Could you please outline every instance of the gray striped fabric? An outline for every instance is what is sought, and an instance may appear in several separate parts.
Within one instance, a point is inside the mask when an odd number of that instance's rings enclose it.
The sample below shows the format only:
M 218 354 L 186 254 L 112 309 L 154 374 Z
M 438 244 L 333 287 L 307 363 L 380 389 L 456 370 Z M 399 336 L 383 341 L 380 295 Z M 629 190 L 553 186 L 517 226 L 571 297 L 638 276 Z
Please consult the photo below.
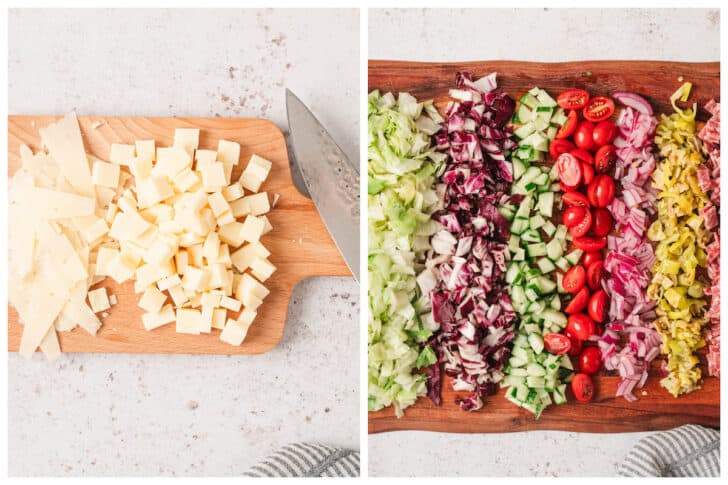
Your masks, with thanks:
M 352 450 L 332 447 L 318 443 L 295 443 L 286 446 L 266 458 L 246 472 L 243 476 L 254 477 L 358 477 L 360 473 L 359 453 Z
M 686 425 L 668 431 L 655 433 L 639 441 L 628 454 L 622 464 L 618 465 L 617 474 L 624 477 L 646 477 L 650 476 L 665 477 L 720 477 L 720 431 L 695 425 Z

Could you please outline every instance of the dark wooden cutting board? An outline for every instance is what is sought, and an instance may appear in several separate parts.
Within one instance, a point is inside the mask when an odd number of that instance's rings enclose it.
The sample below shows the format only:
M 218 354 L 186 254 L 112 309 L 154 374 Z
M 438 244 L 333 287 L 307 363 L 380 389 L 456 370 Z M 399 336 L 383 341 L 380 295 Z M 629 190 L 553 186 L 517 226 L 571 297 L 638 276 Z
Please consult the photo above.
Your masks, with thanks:
M 453 391 L 450 378 L 444 377 L 441 406 L 436 406 L 427 398 L 420 398 L 416 404 L 406 409 L 404 418 L 396 418 L 391 407 L 368 415 L 369 433 L 399 430 L 425 430 L 447 432 L 507 432 L 533 430 L 556 430 L 599 433 L 644 431 L 666 429 L 689 423 L 720 427 L 720 384 L 718 378 L 705 378 L 701 389 L 675 399 L 660 386 L 658 372 L 654 369 L 644 388 L 636 391 L 639 401 L 632 403 L 614 396 L 619 377 L 603 375 L 595 376 L 596 394 L 592 402 L 587 404 L 576 402 L 571 394 L 566 405 L 548 407 L 537 422 L 530 412 L 517 407 L 505 399 L 503 391 L 486 399 L 484 407 L 478 412 L 470 413 L 462 411 L 455 403 L 456 396 L 467 394 Z M 672 113 L 669 97 L 685 81 L 693 82 L 690 103 L 696 101 L 702 107 L 710 98 L 720 98 L 720 64 L 649 61 L 593 61 L 558 63 L 544 63 L 509 61 L 486 61 L 455 63 L 423 63 L 371 60 L 369 64 L 368 89 L 394 93 L 406 91 L 421 100 L 432 99 L 441 110 L 449 99 L 448 90 L 454 86 L 455 73 L 462 70 L 471 72 L 476 79 L 494 71 L 498 72 L 498 86 L 516 99 L 535 85 L 554 95 L 572 86 L 586 89 L 593 95 L 607 94 L 618 90 L 635 92 L 644 96 L 658 113 Z M 705 121 L 710 115 L 701 109 L 697 118 Z

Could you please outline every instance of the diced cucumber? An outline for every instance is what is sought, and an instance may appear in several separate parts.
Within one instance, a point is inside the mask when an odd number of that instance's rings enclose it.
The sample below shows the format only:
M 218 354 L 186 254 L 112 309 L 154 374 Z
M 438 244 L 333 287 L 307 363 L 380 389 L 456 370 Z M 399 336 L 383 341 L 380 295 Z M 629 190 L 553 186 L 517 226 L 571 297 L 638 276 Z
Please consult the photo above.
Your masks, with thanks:
M 525 290 L 525 294 L 528 300 L 534 302 L 532 301 L 536 301 L 539 299 L 539 295 L 535 290 L 531 288 L 528 288 Z
M 554 140 L 558 131 L 557 127 L 553 125 L 550 125 L 546 130 L 546 137 L 550 140 Z
M 547 294 L 552 292 L 556 289 L 556 285 L 551 279 L 542 276 L 538 279 L 536 283 L 539 289 L 539 291 L 542 295 Z
M 579 249 L 576 249 L 571 252 L 565 256 L 565 258 L 572 266 L 578 264 L 583 254 L 583 251 Z
M 549 220 L 548 219 L 542 228 L 542 229 L 546 234 L 547 236 L 552 237 L 554 234 L 556 230 L 556 226 Z
M 526 246 L 526 250 L 529 257 L 538 257 L 546 255 L 546 244 L 542 242 L 538 243 L 529 244 Z
M 520 237 L 517 235 L 512 233 L 509 239 L 509 243 L 508 248 L 511 253 L 515 253 L 518 249 L 520 246 Z
M 515 284 L 519 284 L 522 277 L 519 266 L 518 265 L 511 263 L 506 272 L 505 278 L 506 282 L 510 285 Z
M 549 141 L 540 131 L 536 131 L 521 141 L 522 144 L 526 144 L 532 146 L 536 150 L 544 152 L 548 151 Z M 534 120 L 534 126 L 539 130 L 539 119 Z
M 564 271 L 564 272 L 568 270 L 570 266 L 569 262 L 563 257 L 559 257 L 555 262 L 556 266 L 562 271 Z M 559 246 L 561 250 L 561 246 L 559 245 Z
M 521 239 L 526 242 L 531 243 L 538 243 L 542 242 L 542 238 L 537 230 L 540 226 L 536 227 L 533 226 L 533 218 L 530 219 L 529 225 L 531 228 L 525 231 L 521 235 Z
M 555 404 L 563 404 L 567 402 L 566 395 L 566 384 L 562 384 L 555 387 L 553 394 L 553 399 Z
M 535 109 L 540 103 L 536 96 L 530 92 L 528 92 L 522 96 L 520 100 L 521 104 L 533 109 Z M 520 114 L 519 117 L 520 119 Z
M 546 244 L 546 249 L 548 258 L 555 262 L 561 257 L 563 253 L 561 244 L 557 239 L 553 239 Z
M 532 121 L 525 122 L 520 119 L 521 110 L 519 109 L 518 114 L 519 112 L 519 121 L 523 122 L 525 123 L 522 125 L 513 132 L 515 136 L 516 136 L 520 139 L 524 139 L 526 138 L 535 131 L 535 127 Z M 528 117 L 532 116 L 529 109 Z
M 528 229 L 528 220 L 519 218 L 516 216 L 513 221 L 511 227 L 511 233 L 518 235 L 522 234 L 522 233 Z
M 562 354 L 561 359 L 560 365 L 564 368 L 569 370 L 573 370 L 573 365 L 571 360 L 568 355 L 569 354 Z
M 520 368 L 514 368 L 510 369 L 509 375 L 520 377 L 524 377 L 528 375 L 526 368 L 518 367 Z
M 542 88 L 536 96 L 538 101 L 541 106 L 546 107 L 552 108 L 551 112 L 557 105 L 556 101 L 544 90 Z
M 526 379 L 526 383 L 529 388 L 540 388 L 544 387 L 545 383 L 545 380 L 543 376 L 529 375 Z
M 556 268 L 554 264 L 550 259 L 546 258 L 540 258 L 537 263 L 542 273 L 546 274 L 550 272 L 555 270 Z
M 566 326 L 568 320 L 565 314 L 559 311 L 552 309 L 546 309 L 542 312 L 542 316 L 544 320 L 554 324 L 562 327 Z
M 518 180 L 522 176 L 526 169 L 526 164 L 517 158 L 512 159 L 513 176 L 514 180 Z
M 523 248 L 519 248 L 514 254 L 512 260 L 515 261 L 524 261 L 525 259 L 525 251 Z
M 552 192 L 544 192 L 539 195 L 537 207 L 541 215 L 548 218 L 552 217 L 553 213 L 553 209 L 554 195 Z
M 550 304 L 551 308 L 558 311 L 561 310 L 561 301 L 559 295 L 557 294 L 558 295 L 554 295 L 553 299 L 552 299 Z
M 542 336 L 535 333 L 529 335 L 528 339 L 531 346 L 535 353 L 540 353 L 544 350 L 544 342 Z M 531 370 L 531 366 L 538 364 L 530 364 L 527 368 L 528 374 L 532 374 Z

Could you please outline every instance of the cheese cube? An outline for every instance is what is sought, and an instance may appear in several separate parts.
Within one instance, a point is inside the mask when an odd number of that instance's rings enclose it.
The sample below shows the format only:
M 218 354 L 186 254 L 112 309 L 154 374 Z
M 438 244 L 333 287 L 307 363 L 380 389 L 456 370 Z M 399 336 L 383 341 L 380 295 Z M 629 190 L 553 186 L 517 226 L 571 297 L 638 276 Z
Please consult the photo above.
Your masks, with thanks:
M 280 198 L 280 194 L 276 193 L 273 194 L 273 199 L 271 205 L 271 207 L 275 207 L 277 204 Z
M 178 273 L 183 275 L 189 263 L 188 254 L 185 249 L 180 249 L 175 256 L 175 262 Z
M 235 218 L 239 218 L 251 214 L 250 200 L 244 197 L 230 203 L 232 214 Z
M 147 178 L 151 175 L 153 167 L 153 160 L 154 156 L 152 153 L 151 158 L 144 158 L 136 157 L 130 161 L 129 166 L 131 173 L 138 179 L 143 179 Z
M 260 281 L 264 282 L 276 271 L 276 267 L 266 259 L 257 257 L 259 258 L 254 259 L 250 266 L 251 274 Z
M 88 292 L 88 297 L 89 303 L 93 312 L 97 313 L 101 312 L 110 308 L 110 304 L 108 298 L 107 293 L 105 288 L 100 288 Z
M 90 244 L 99 239 L 108 233 L 109 228 L 105 221 L 101 218 L 97 218 L 95 222 L 87 226 L 82 230 L 82 234 L 85 240 Z
M 189 232 L 183 232 L 179 239 L 179 246 L 188 248 L 196 245 L 200 245 L 204 242 L 204 238 L 202 235 Z
M 236 312 L 240 311 L 242 303 L 238 300 L 225 296 L 220 299 L 219 306 L 227 309 L 231 311 Z
M 162 291 L 169 290 L 173 288 L 181 285 L 182 281 L 177 273 L 163 278 L 157 281 L 157 287 Z
M 249 327 L 253 322 L 257 316 L 257 312 L 246 308 L 240 314 L 237 319 L 237 322 L 244 326 Z
M 227 211 L 217 217 L 217 225 L 221 227 L 225 225 L 230 224 L 237 221 L 233 215 L 230 211 Z
M 201 269 L 196 268 L 192 266 L 189 266 L 182 280 L 182 285 L 184 289 L 199 291 L 206 289 L 210 277 L 209 273 Z
M 177 333 L 193 334 L 197 335 L 200 333 L 201 313 L 200 311 L 191 309 L 178 309 L 176 313 L 176 329 Z
M 136 212 L 138 207 L 136 201 L 131 196 L 125 195 L 118 199 L 117 204 L 122 211 L 127 213 L 132 212 Z
M 149 263 L 153 263 L 158 265 L 174 257 L 178 249 L 176 239 L 170 239 L 169 237 L 159 236 L 155 242 L 148 248 L 144 255 L 144 260 Z
M 227 268 L 232 267 L 232 262 L 229 247 L 228 245 L 223 243 L 220 246 L 217 258 L 214 262 L 217 263 L 221 263 Z
M 198 149 L 199 141 L 199 129 L 195 128 L 176 128 L 174 134 L 173 146 L 184 148 L 191 157 L 194 153 L 194 150 Z
M 156 313 L 160 311 L 167 299 L 166 295 L 153 286 L 149 286 L 144 292 L 138 304 L 139 307 L 150 313 Z
M 249 327 L 242 324 L 232 319 L 228 319 L 220 336 L 220 340 L 231 345 L 236 346 L 241 345 L 246 336 Z
M 231 255 L 231 259 L 237 270 L 242 273 L 246 270 L 257 257 L 266 258 L 270 255 L 270 253 L 261 242 L 248 244 L 241 248 Z
M 165 200 L 175 195 L 174 188 L 165 177 L 155 176 L 153 175 L 148 178 L 142 180 L 140 184 L 138 184 L 139 204 L 142 208 L 149 207 Z
M 203 245 L 202 252 L 203 256 L 207 261 L 209 263 L 215 262 L 219 254 L 220 248 L 220 241 L 218 236 L 216 232 L 211 231 L 208 235 Z
M 96 262 L 96 275 L 108 275 L 111 267 L 112 262 L 119 257 L 120 251 L 116 249 L 104 246 L 99 248 L 97 255 Z
M 142 315 L 143 327 L 148 331 L 155 329 L 166 324 L 172 323 L 175 319 L 175 314 L 173 306 L 171 304 L 167 304 L 157 313 L 146 313 Z
M 243 244 L 245 240 L 244 229 L 244 224 L 237 222 L 233 222 L 220 227 L 218 233 L 221 240 L 232 247 L 236 248 Z
M 227 163 L 234 165 L 238 165 L 240 154 L 240 144 L 236 142 L 233 142 L 225 140 L 219 140 L 218 145 L 217 156 L 217 160 L 222 162 Z
M 108 224 L 112 223 L 118 211 L 118 207 L 115 203 L 110 203 L 107 209 L 105 214 L 104 219 Z
M 97 160 L 93 165 L 93 169 L 92 178 L 93 184 L 106 187 L 116 188 L 119 183 L 120 165 Z
M 208 196 L 208 202 L 214 216 L 217 217 L 222 214 L 226 212 L 231 210 L 231 207 L 220 192 L 214 192 Z
M 270 206 L 268 196 L 266 192 L 261 192 L 256 194 L 244 197 L 241 200 L 247 201 L 247 205 L 249 209 L 249 213 L 256 216 L 262 215 L 268 213 L 270 210 Z
M 219 308 L 214 308 L 213 313 L 211 327 L 222 330 L 225 324 L 227 315 L 227 310 Z
M 151 162 L 155 160 L 156 154 L 155 140 L 151 139 L 152 140 L 138 140 L 135 142 L 136 152 L 136 160 L 144 162 L 150 162 L 149 165 L 151 169 Z
M 218 307 L 220 303 L 221 295 L 211 292 L 204 292 L 201 297 L 201 305 L 204 307 Z
M 214 313 L 214 308 L 210 307 L 203 306 L 201 312 L 200 324 L 199 329 L 201 333 L 211 333 L 212 324 Z
M 183 148 L 176 146 L 171 147 L 157 148 L 157 159 L 152 172 L 152 176 L 165 176 L 171 179 L 186 168 L 192 168 L 192 156 Z
M 107 274 L 118 283 L 123 283 L 133 277 L 137 264 L 133 261 L 121 254 L 111 262 L 107 270 Z
M 146 221 L 136 212 L 123 212 L 116 215 L 108 234 L 115 239 L 122 241 L 133 239 L 135 239 L 152 226 Z
M 241 301 L 245 307 L 253 309 L 258 307 L 264 298 L 269 294 L 269 290 L 263 285 L 257 281 L 251 276 L 245 272 L 242 277 L 238 286 L 235 291 L 235 298 Z
M 162 203 L 151 206 L 139 213 L 147 221 L 158 225 L 173 219 L 174 215 L 174 210 L 169 204 Z
M 262 218 L 264 222 L 264 228 L 262 234 L 263 235 L 267 234 L 268 233 L 273 230 L 273 227 L 270 222 L 268 218 L 264 215 Z
M 169 289 L 169 294 L 172 299 L 174 303 L 175 307 L 179 308 L 186 304 L 189 300 L 184 290 L 181 285 L 177 285 L 179 286 L 174 286 Z
M 195 151 L 195 160 L 196 162 L 195 169 L 200 172 L 202 168 L 216 161 L 217 159 L 217 152 L 213 150 L 200 149 Z
M 107 207 L 111 204 L 113 200 L 116 195 L 116 191 L 112 188 L 100 186 L 94 186 L 95 191 L 96 195 L 96 199 L 98 206 L 103 207 Z M 72 190 L 72 188 L 69 189 Z
M 251 174 L 262 181 L 266 180 L 269 174 L 272 167 L 272 163 L 266 159 L 263 158 L 255 154 L 253 154 L 250 159 L 246 168 Z
M 214 263 L 207 266 L 207 270 L 210 275 L 210 278 L 207 285 L 211 288 L 222 288 L 226 284 L 227 280 L 227 270 L 224 264 L 218 263 Z
M 213 162 L 204 166 L 199 170 L 202 176 L 202 184 L 208 192 L 212 192 L 218 190 L 227 185 L 224 168 L 222 162 Z
M 262 234 L 265 226 L 264 219 L 253 216 L 247 216 L 244 223 L 240 234 L 244 241 L 251 242 L 258 242 Z
M 189 258 L 189 265 L 195 266 L 199 268 L 204 265 L 203 256 L 203 244 L 197 244 L 188 247 L 187 250 Z
M 263 182 L 262 180 L 256 177 L 246 170 L 241 175 L 238 181 L 244 188 L 252 192 L 258 192 Z
M 199 183 L 200 179 L 195 171 L 191 170 L 190 168 L 186 168 L 181 172 L 174 177 L 173 182 L 174 185 L 179 192 L 185 192 L 189 190 Z
M 244 196 L 244 190 L 240 184 L 236 182 L 236 183 L 231 184 L 226 187 L 222 190 L 222 194 L 227 202 L 231 202 L 240 198 Z
M 111 162 L 121 165 L 128 165 L 129 161 L 135 157 L 135 145 L 112 143 L 109 158 Z
M 135 293 L 139 293 L 144 291 L 151 285 L 157 282 L 161 277 L 158 266 L 149 264 L 144 264 L 138 267 L 135 272 Z
M 143 251 L 139 254 L 143 255 L 145 249 L 149 248 L 156 241 L 159 236 L 159 230 L 155 226 L 151 225 L 149 228 L 136 238 L 130 241 L 139 247 Z

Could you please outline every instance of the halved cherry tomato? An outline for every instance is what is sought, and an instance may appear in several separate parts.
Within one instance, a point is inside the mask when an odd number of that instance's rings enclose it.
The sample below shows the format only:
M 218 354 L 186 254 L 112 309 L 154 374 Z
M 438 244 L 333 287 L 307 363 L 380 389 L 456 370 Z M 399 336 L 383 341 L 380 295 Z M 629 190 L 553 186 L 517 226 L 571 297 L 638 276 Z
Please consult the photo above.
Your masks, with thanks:
M 590 206 L 588 199 L 585 195 L 579 192 L 573 191 L 566 191 L 562 196 L 562 202 L 568 207 L 574 206 L 578 206 L 583 207 L 588 209 Z
M 587 270 L 587 284 L 591 290 L 598 290 L 602 288 L 601 283 L 603 275 L 604 262 L 601 260 L 596 261 L 588 265 L 585 263 Z
M 565 306 L 564 312 L 568 314 L 574 314 L 582 312 L 588 305 L 590 300 L 589 291 L 586 287 L 582 287 L 576 294 L 566 307 Z
M 575 187 L 579 185 L 582 179 L 582 171 L 580 162 L 575 157 L 569 153 L 562 153 L 557 160 L 557 168 L 560 179 L 565 184 L 569 186 Z
M 588 232 L 592 225 L 592 216 L 590 210 L 584 210 L 584 216 L 578 224 L 574 226 L 569 229 L 570 234 L 574 237 L 579 237 L 583 236 Z
M 594 208 L 591 213 L 593 221 L 592 222 L 592 231 L 597 236 L 607 236 L 613 227 L 613 219 L 609 211 L 604 208 Z
M 557 159 L 561 153 L 569 152 L 575 149 L 574 144 L 570 140 L 562 139 L 556 139 L 550 142 L 549 148 L 549 152 L 553 160 Z
M 602 261 L 603 258 L 601 253 L 597 251 L 598 252 L 588 252 L 584 254 L 581 261 L 585 268 L 587 268 L 587 272 L 588 274 L 588 269 L 591 264 L 597 261 Z
M 588 315 L 597 323 L 602 323 L 606 316 L 606 310 L 609 302 L 609 298 L 606 292 L 602 289 L 593 293 L 589 299 L 588 306 Z
M 571 110 L 573 111 L 569 111 L 567 121 L 560 127 L 555 136 L 556 139 L 566 138 L 572 135 L 576 129 L 578 122 L 578 116 L 576 111 Z
M 583 345 L 582 341 L 574 336 L 567 329 L 563 332 L 569 339 L 571 344 L 571 348 L 568 352 L 569 355 L 573 357 L 580 355 Z
M 564 274 L 562 281 L 562 285 L 565 291 L 572 294 L 576 294 L 580 289 L 584 287 L 586 278 L 586 271 L 582 265 L 574 265 Z
M 608 120 L 604 120 L 596 124 L 593 131 L 593 140 L 595 145 L 600 147 L 606 145 L 610 143 L 615 139 L 616 135 L 616 127 L 614 123 Z
M 563 354 L 569 352 L 571 348 L 571 341 L 568 336 L 563 334 L 553 333 L 549 333 L 543 336 L 544 343 L 544 347 L 546 351 L 552 354 L 557 355 Z
M 615 108 L 614 102 L 610 98 L 602 96 L 597 96 L 590 100 L 583 110 L 583 117 L 590 121 L 596 122 L 608 119 L 614 112 Z
M 587 315 L 583 313 L 569 315 L 567 326 L 569 333 L 578 339 L 583 341 L 588 339 L 595 331 L 595 325 L 593 320 Z
M 591 346 L 584 349 L 579 356 L 579 368 L 580 372 L 588 375 L 592 375 L 597 373 L 601 367 L 601 353 L 598 347 Z
M 607 237 L 585 236 L 582 237 L 574 238 L 573 243 L 576 248 L 581 250 L 585 252 L 590 252 L 599 251 L 605 247 L 607 243 Z
M 576 399 L 582 402 L 588 402 L 592 400 L 594 393 L 594 385 L 590 376 L 583 373 L 578 373 L 572 378 L 571 387 Z
M 594 126 L 592 122 L 588 121 L 581 121 L 577 126 L 576 130 L 573 137 L 575 145 L 579 148 L 590 150 L 594 146 L 593 135 L 593 130 Z
M 582 148 L 576 148 L 569 152 L 578 159 L 587 163 L 592 164 L 594 163 L 594 158 L 590 152 Z
M 593 166 L 586 162 L 582 161 L 583 183 L 588 186 L 594 178 L 595 174 Z
M 557 98 L 558 105 L 564 109 L 571 110 L 581 109 L 586 106 L 589 99 L 589 94 L 587 91 L 580 89 L 573 88 L 563 91 Z
M 615 186 L 613 178 L 608 175 L 601 174 L 596 176 L 587 189 L 587 196 L 591 204 L 595 207 L 605 208 L 611 203 L 615 195 Z
M 594 165 L 597 172 L 601 173 L 605 173 L 609 171 L 613 166 L 616 159 L 616 148 L 612 145 L 604 145 L 597 150 L 595 157 Z
M 584 215 L 587 210 L 583 207 L 579 206 L 571 206 L 566 209 L 563 214 L 562 219 L 564 225 L 569 228 L 575 226 L 584 219 Z

